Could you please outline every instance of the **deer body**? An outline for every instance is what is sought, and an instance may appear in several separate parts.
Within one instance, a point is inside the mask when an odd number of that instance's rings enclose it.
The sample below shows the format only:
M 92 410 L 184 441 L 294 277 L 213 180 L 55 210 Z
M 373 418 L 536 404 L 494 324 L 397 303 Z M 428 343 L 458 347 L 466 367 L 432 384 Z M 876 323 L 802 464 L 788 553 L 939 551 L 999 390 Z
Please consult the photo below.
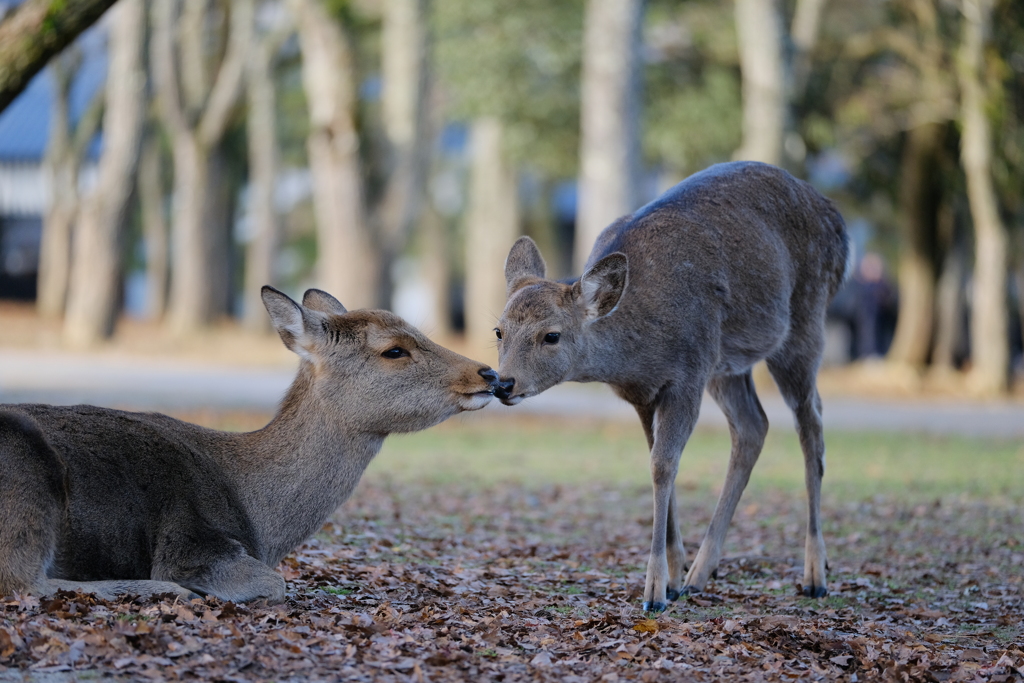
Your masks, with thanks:
M 463 410 L 477 410 L 488 402 L 496 372 L 438 346 L 393 314 L 381 311 L 347 311 L 328 294 L 310 289 L 301 306 L 268 287 L 263 297 L 283 341 L 302 356 L 299 372 L 274 419 L 263 429 L 249 433 L 230 433 L 207 429 L 158 414 L 133 413 L 89 406 L 10 405 L 0 409 L 0 592 L 78 589 L 108 597 L 121 593 L 203 593 L 238 602 L 260 598 L 279 602 L 284 596 L 284 580 L 273 569 L 283 557 L 317 529 L 350 494 L 389 432 L 421 430 Z
M 815 597 L 826 593 L 824 544 L 818 523 L 824 456 L 820 400 L 814 383 L 824 344 L 824 311 L 846 276 L 850 248 L 842 219 L 832 204 L 807 184 L 774 167 L 752 161 L 717 165 L 684 181 L 647 206 L 613 223 L 599 236 L 581 278 L 568 284 L 546 280 L 544 262 L 532 240 L 523 237 L 514 245 L 506 263 L 508 302 L 497 327 L 501 381 L 495 395 L 511 406 L 562 381 L 604 381 L 636 409 L 647 436 L 654 487 L 654 531 L 644 599 L 644 609 L 661 610 L 681 593 L 702 590 L 719 561 L 725 532 L 763 443 L 768 424 L 751 380 L 751 366 L 764 358 L 796 420 L 806 465 L 809 506 L 804 592 Z M 726 483 L 704 541 L 684 580 L 686 559 L 675 517 L 675 481 L 681 452 L 695 424 L 705 388 L 728 418 L 733 444 Z

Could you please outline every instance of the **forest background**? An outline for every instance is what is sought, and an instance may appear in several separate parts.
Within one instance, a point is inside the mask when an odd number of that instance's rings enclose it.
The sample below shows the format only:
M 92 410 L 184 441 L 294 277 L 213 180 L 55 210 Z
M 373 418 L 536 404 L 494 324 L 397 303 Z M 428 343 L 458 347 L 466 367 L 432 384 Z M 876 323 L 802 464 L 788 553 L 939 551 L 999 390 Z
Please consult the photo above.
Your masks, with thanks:
M 885 372 L 914 379 L 944 377 L 960 391 L 987 396 L 1006 392 L 1020 373 L 1024 274 L 1024 10 L 1017 2 L 984 0 L 759 0 L 713 1 L 299 0 L 62 0 L 33 0 L 11 7 L 0 27 L 0 91 L 11 115 L 34 69 L 52 93 L 43 169 L 47 199 L 38 251 L 35 302 L 42 319 L 61 320 L 61 344 L 78 348 L 99 345 L 116 333 L 121 314 L 161 321 L 172 337 L 183 338 L 235 318 L 256 334 L 269 331 L 258 288 L 269 283 L 295 294 L 312 285 L 336 294 L 349 307 L 390 307 L 444 341 L 463 333 L 467 351 L 493 363 L 492 326 L 504 303 L 503 259 L 516 235 L 529 234 L 541 245 L 556 277 L 577 274 L 599 230 L 693 172 L 730 158 L 773 162 L 810 181 L 839 203 L 857 247 L 855 276 L 831 314 L 838 361 L 886 356 Z M 110 4 L 112 10 L 77 41 L 62 47 Z M 88 65 L 99 60 L 101 76 L 88 87 Z

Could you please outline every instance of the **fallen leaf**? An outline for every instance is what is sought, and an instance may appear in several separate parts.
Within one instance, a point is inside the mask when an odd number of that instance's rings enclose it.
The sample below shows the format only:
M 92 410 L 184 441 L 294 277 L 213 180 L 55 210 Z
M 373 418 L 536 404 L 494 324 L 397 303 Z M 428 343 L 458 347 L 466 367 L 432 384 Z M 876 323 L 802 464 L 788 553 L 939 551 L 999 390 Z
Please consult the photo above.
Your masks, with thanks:
M 658 621 L 654 619 L 646 619 L 638 622 L 633 626 L 633 630 L 642 633 L 657 633 L 660 629 Z
M 547 651 L 542 650 L 535 655 L 530 661 L 530 665 L 537 668 L 545 668 L 550 667 L 553 661 L 552 655 Z
M 0 628 L 0 657 L 5 658 L 10 657 L 16 650 L 13 640 L 5 628 Z

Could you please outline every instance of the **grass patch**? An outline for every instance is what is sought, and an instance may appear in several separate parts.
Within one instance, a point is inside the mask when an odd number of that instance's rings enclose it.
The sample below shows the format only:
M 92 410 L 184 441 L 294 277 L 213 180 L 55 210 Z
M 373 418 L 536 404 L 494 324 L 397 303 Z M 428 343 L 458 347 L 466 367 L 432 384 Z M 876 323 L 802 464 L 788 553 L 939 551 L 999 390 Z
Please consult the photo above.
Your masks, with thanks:
M 425 432 L 390 436 L 366 476 L 403 482 L 442 483 L 480 483 L 515 482 L 527 485 L 595 483 L 615 483 L 626 486 L 646 486 L 650 483 L 647 449 L 639 423 L 467 417 L 455 419 Z M 964 494 L 974 497 L 1020 497 L 1019 481 L 1024 481 L 1024 442 L 1010 440 L 883 433 L 827 431 L 826 493 L 862 499 L 877 494 L 896 494 L 922 497 Z M 795 432 L 788 425 L 772 427 L 749 485 L 749 491 L 777 490 L 802 493 L 804 486 L 803 459 Z M 682 456 L 677 484 L 683 489 L 717 492 L 724 480 L 730 452 L 730 437 L 721 431 L 699 430 L 693 434 Z

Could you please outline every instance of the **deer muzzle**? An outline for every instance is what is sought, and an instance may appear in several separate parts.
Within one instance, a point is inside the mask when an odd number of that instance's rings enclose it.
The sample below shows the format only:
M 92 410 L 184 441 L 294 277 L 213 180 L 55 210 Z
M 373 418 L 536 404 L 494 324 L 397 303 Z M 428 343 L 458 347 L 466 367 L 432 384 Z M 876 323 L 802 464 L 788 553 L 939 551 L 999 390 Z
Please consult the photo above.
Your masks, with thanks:
M 510 378 L 508 379 L 501 379 L 496 383 L 494 391 L 494 396 L 503 402 L 508 400 L 511 396 L 515 383 L 515 378 Z

